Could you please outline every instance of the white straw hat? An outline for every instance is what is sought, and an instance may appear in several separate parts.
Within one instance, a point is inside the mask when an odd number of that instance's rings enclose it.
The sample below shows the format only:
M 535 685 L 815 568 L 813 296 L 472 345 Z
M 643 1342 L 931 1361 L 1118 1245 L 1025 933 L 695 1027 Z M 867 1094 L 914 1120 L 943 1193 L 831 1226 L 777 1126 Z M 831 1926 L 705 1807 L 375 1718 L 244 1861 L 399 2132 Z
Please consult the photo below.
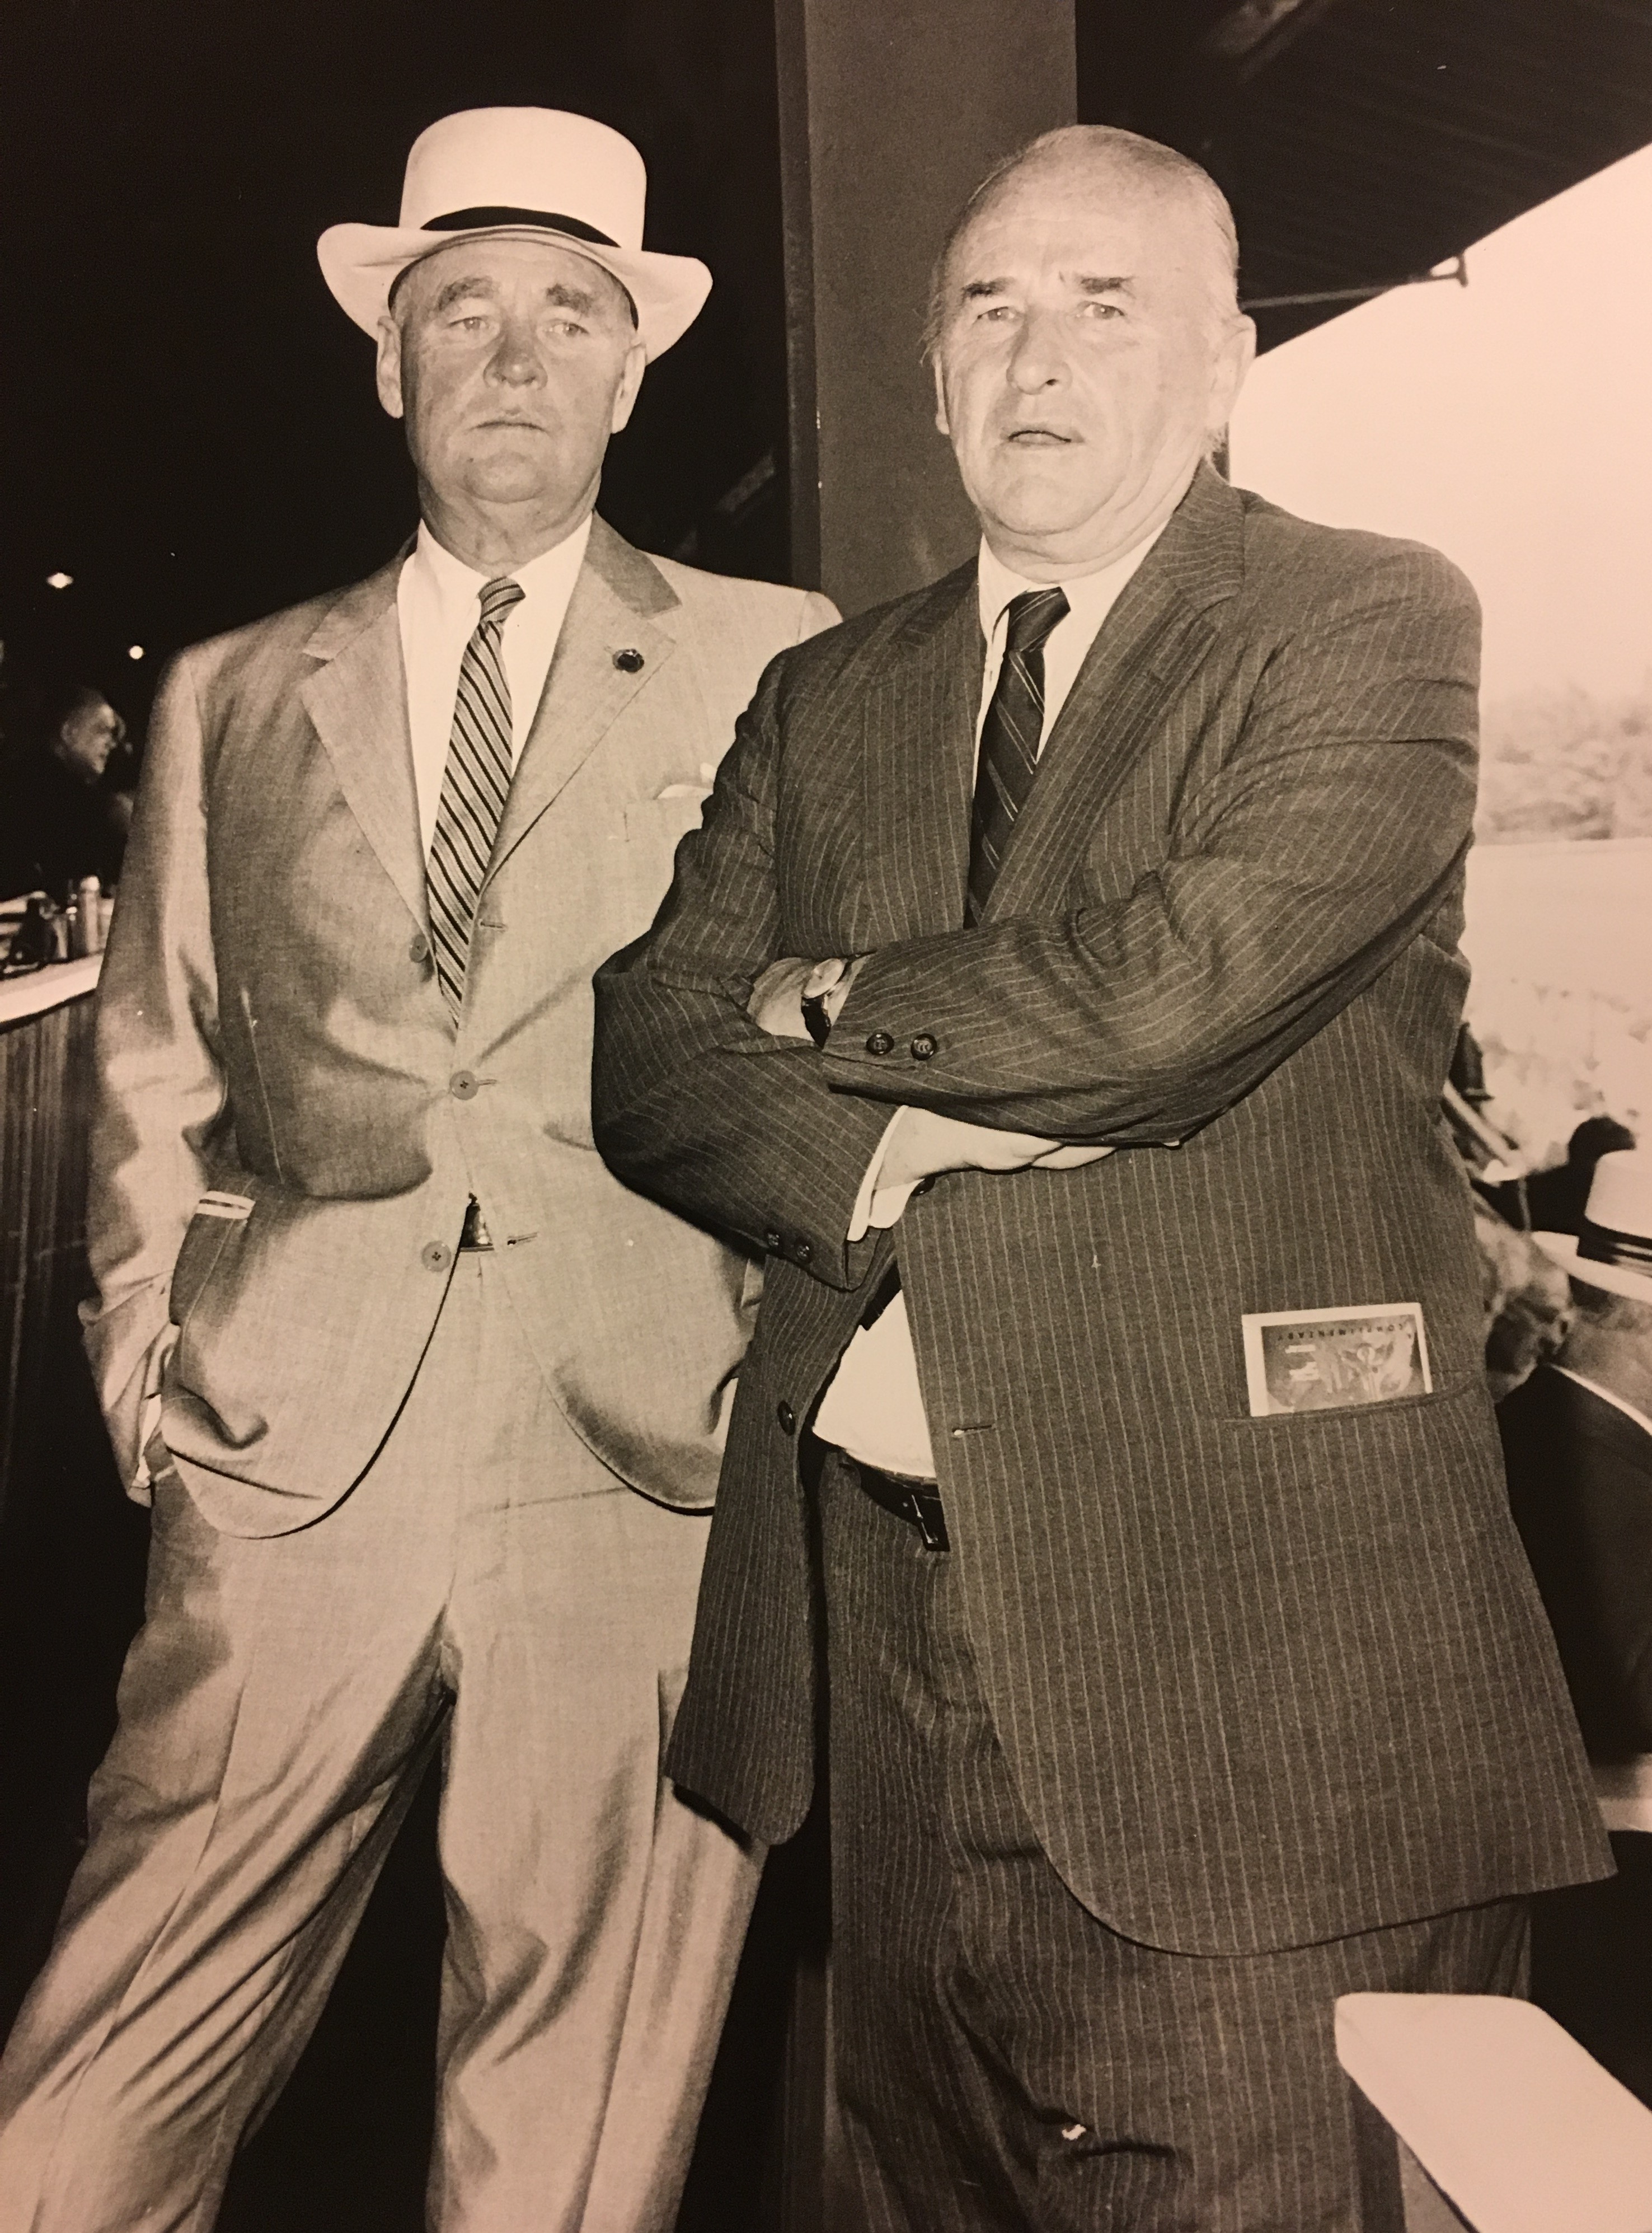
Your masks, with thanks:
M 409 265 L 459 239 L 488 235 L 544 237 L 602 266 L 626 289 L 636 308 L 639 334 L 651 359 L 670 347 L 690 326 L 711 290 L 711 274 L 698 259 L 645 251 L 641 246 L 647 178 L 641 156 L 624 136 L 594 120 L 566 112 L 525 107 L 463 111 L 433 123 L 415 140 L 407 160 L 398 226 L 342 224 L 328 228 L 317 244 L 318 262 L 331 291 L 355 323 L 374 334 L 395 280 Z
M 1580 1235 L 1535 1233 L 1534 1240 L 1577 1279 L 1630 1299 L 1652 1303 L 1652 1155 L 1638 1150 L 1622 1150 L 1602 1156 L 1595 1169 Z

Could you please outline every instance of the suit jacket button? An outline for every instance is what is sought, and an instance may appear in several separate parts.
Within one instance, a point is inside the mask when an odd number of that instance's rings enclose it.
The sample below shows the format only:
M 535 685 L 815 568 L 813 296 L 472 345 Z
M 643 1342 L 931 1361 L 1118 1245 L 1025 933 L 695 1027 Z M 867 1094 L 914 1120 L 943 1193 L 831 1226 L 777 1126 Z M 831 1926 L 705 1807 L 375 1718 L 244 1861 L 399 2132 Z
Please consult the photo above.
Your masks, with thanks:
M 910 1053 L 914 1059 L 921 1061 L 929 1059 L 938 1051 L 939 1043 L 933 1034 L 924 1032 L 914 1036 L 910 1044 Z
M 877 1031 L 868 1037 L 865 1043 L 867 1051 L 875 1056 L 882 1056 L 893 1051 L 894 1041 L 890 1034 L 883 1031 Z
M 795 1433 L 797 1425 L 796 1413 L 789 1403 L 783 1400 L 777 1406 L 777 1420 L 783 1432 L 790 1436 Z
M 645 663 L 644 654 L 634 648 L 626 648 L 615 651 L 613 655 L 613 664 L 615 668 L 626 674 L 634 674 L 641 670 Z
M 426 1268 L 434 1273 L 442 1273 L 448 1269 L 453 1260 L 453 1250 L 447 1243 L 433 1241 L 426 1244 L 421 1251 L 421 1261 Z
M 423 965 L 428 960 L 430 954 L 428 943 L 423 933 L 416 931 L 410 941 L 408 950 L 409 959 L 416 965 Z
M 460 1070 L 452 1074 L 449 1081 L 449 1090 L 452 1097 L 465 1102 L 473 1099 L 479 1090 L 479 1084 L 474 1074 L 466 1070 Z
M 806 1239 L 800 1239 L 795 1243 L 794 1254 L 796 1261 L 800 1265 L 807 1265 L 812 1259 L 812 1246 Z
M 777 1228 L 765 1230 L 763 1238 L 765 1249 L 771 1253 L 777 1253 L 782 1250 L 784 1244 L 784 1236 Z

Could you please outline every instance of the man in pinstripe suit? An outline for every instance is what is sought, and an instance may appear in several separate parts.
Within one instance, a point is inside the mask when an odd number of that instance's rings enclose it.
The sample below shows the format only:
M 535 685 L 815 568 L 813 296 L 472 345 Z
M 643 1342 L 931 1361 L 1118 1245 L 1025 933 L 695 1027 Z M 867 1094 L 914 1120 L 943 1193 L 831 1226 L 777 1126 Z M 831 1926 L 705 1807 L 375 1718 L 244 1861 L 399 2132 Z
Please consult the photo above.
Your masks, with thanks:
M 1355 2140 L 1330 2048 L 1333 2000 L 1349 1989 L 1519 1990 L 1528 1891 L 1607 1867 L 1564 1687 L 1506 1509 L 1485 1386 L 1468 1193 L 1436 1111 L 1466 983 L 1457 945 L 1474 788 L 1475 606 L 1462 579 L 1431 550 L 1307 525 L 1227 486 L 1204 461 L 1249 361 L 1226 205 L 1196 166 L 1129 134 L 1079 128 L 1038 140 L 983 183 L 942 253 L 932 326 L 940 414 L 984 530 L 977 563 L 781 657 L 770 667 L 651 935 L 600 973 L 596 1130 L 604 1154 L 630 1182 L 768 1250 L 769 1282 L 737 1403 L 672 1772 L 760 1838 L 792 1833 L 815 1783 L 815 1592 L 823 1599 L 834 1841 L 836 2047 L 846 2134 L 875 2230 L 1343 2228 L 1355 2223 Z M 1392 1391 L 1293 1409 L 1246 1360 L 1279 1313 L 1332 1313 L 1412 1344 Z M 1312 1370 L 1320 1318 L 1294 1331 L 1296 1370 Z

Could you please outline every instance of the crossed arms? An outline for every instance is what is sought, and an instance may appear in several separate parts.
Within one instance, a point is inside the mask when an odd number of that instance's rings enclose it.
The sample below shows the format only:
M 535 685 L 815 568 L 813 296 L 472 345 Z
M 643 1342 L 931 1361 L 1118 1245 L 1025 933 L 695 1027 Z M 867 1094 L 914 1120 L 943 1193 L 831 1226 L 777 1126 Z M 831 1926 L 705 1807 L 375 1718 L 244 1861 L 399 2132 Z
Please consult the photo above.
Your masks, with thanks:
M 765 1031 L 748 1008 L 763 973 L 787 958 L 775 837 L 787 726 L 809 674 L 784 660 L 770 669 L 724 763 L 703 831 L 680 849 L 675 880 L 651 934 L 600 970 L 594 1110 L 598 1145 L 622 1177 L 693 1216 L 792 1257 L 828 1284 L 853 1287 L 866 1275 L 873 1240 L 847 1240 L 857 1195 L 895 1106 L 1079 1146 L 1140 1147 L 1180 1141 L 1234 1104 L 1376 979 L 1450 891 L 1473 824 L 1477 614 L 1467 583 L 1435 554 L 1396 544 L 1325 588 L 1266 661 L 1223 752 L 1179 797 L 1162 858 L 1122 900 L 1097 898 L 1057 917 L 1014 917 L 885 946 L 862 958 L 826 1047 Z

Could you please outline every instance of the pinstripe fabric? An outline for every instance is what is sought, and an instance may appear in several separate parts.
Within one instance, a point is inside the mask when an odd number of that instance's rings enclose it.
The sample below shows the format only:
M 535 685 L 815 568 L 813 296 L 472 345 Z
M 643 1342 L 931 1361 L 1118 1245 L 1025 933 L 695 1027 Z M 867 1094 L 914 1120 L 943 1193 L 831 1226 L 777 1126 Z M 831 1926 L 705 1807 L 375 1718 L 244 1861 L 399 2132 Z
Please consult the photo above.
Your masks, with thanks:
M 823 1529 L 831 1591 L 834 2031 L 839 2100 L 866 2233 L 1087 2233 L 1127 2226 L 1180 2233 L 1353 2233 L 1356 2148 L 1350 2093 L 1334 2056 L 1334 1999 L 1350 1990 L 1525 1991 L 1525 1904 L 1512 1900 L 1294 1951 L 1234 1960 L 1165 1954 L 1121 1938 L 1091 1917 L 1051 1870 L 1021 1805 L 979 1687 L 953 1561 L 925 1552 L 914 1530 L 880 1511 L 831 1463 L 823 1486 Z
M 1027 1815 L 1061 1878 L 1094 1914 L 1143 1943 L 1222 1955 L 1304 1944 L 1600 1872 L 1606 1858 L 1551 1638 L 1509 1520 L 1480 1364 L 1479 1287 L 1466 1187 L 1437 1110 L 1462 1001 L 1461 862 L 1473 811 L 1476 612 L 1460 576 L 1422 548 L 1308 525 L 1203 473 L 1103 627 L 1051 733 L 980 927 L 963 933 L 979 642 L 972 569 L 785 655 L 766 674 L 650 938 L 600 972 L 595 1116 L 599 1145 L 630 1182 L 770 1251 L 764 1301 L 735 1409 L 673 1772 L 770 1839 L 797 1826 L 814 1774 L 810 1562 L 790 1418 L 804 1419 L 892 1255 L 901 1271 L 979 1679 Z M 1436 1376 L 1425 1397 L 1303 1418 L 1249 1416 L 1240 1323 L 1244 1312 L 1417 1300 Z M 1080 1171 L 943 1176 L 883 1241 L 844 1242 L 855 1190 L 891 1106 L 906 1100 L 976 1121 L 1131 1148 Z M 823 1053 L 756 1032 L 743 1012 L 746 986 L 777 954 L 868 954 Z
M 1022 593 L 1008 607 L 1005 653 L 992 700 L 983 724 L 978 761 L 966 914 L 968 924 L 979 923 L 988 902 L 1011 831 L 1030 792 L 1037 767 L 1044 708 L 1044 643 L 1070 609 L 1064 591 L 1053 589 Z
M 500 646 L 504 621 L 525 593 L 515 580 L 501 577 L 487 582 L 479 593 L 479 620 L 465 649 L 459 673 L 451 737 L 427 869 L 429 918 L 437 978 L 450 1011 L 457 1018 L 461 1008 L 476 902 L 486 876 L 512 778 L 511 707 Z

